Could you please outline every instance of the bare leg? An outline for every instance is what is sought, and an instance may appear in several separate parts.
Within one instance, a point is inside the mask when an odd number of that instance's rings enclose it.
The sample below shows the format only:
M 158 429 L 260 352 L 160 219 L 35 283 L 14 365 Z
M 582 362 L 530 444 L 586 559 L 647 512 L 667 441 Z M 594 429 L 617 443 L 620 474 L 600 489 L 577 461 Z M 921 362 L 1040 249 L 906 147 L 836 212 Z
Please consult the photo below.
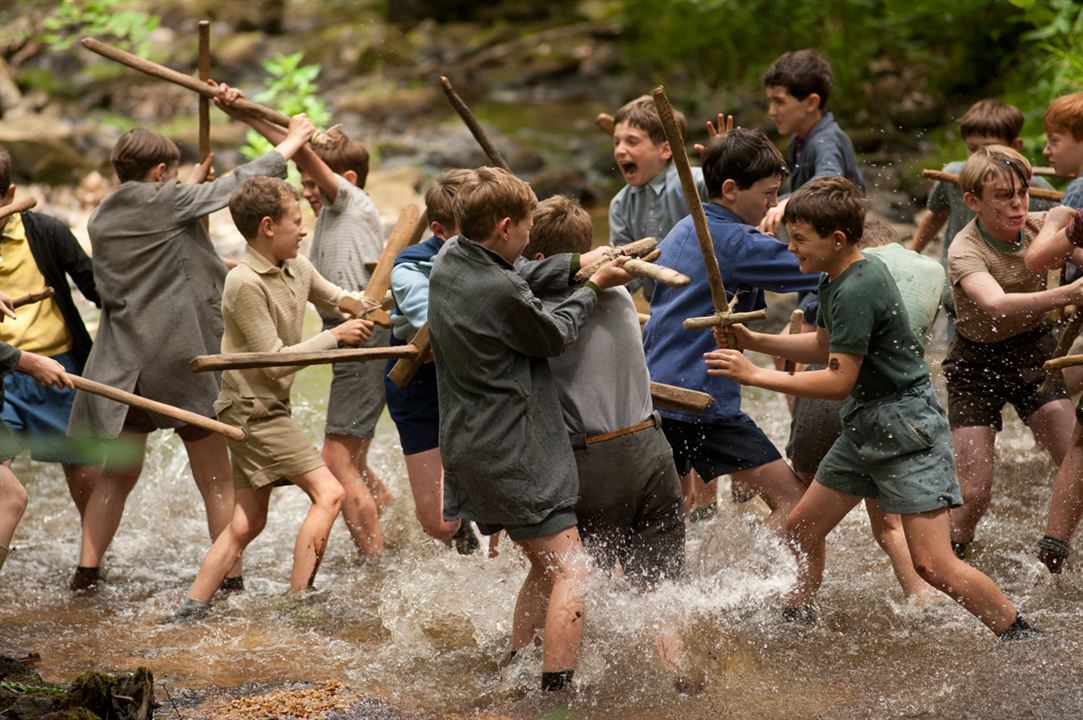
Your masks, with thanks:
M 546 615 L 545 625 L 543 673 L 571 670 L 575 668 L 583 629 L 585 585 L 588 574 L 588 563 L 579 538 L 577 528 L 572 527 L 554 534 L 521 542 L 553 577 Z
M 328 468 L 323 466 L 299 476 L 294 476 L 287 478 L 307 493 L 313 504 L 299 529 L 295 545 L 290 594 L 305 592 L 311 588 L 320 563 L 324 555 L 330 530 L 343 504 L 344 492 L 340 483 Z
M 517 596 L 513 618 L 511 648 L 513 652 L 517 652 L 530 644 L 536 636 L 537 631 L 544 627 L 550 598 L 553 588 L 554 573 L 549 570 L 544 560 L 533 552 L 524 544 L 519 544 L 530 563 L 530 568 Z
M 957 469 L 957 476 L 965 505 L 950 511 L 951 541 L 963 543 L 970 542 L 973 538 L 977 524 L 985 512 L 991 499 L 995 442 L 995 429 L 987 426 L 970 426 L 952 430 L 952 440 Z
M 384 548 L 382 534 L 379 524 L 379 510 L 363 474 L 357 468 L 364 467 L 366 473 L 370 473 L 365 462 L 369 440 L 351 436 L 339 435 L 326 435 L 322 454 L 328 470 L 339 482 L 346 496 L 341 504 L 343 517 L 360 557 L 374 557 L 380 555 Z
M 1037 441 L 1049 452 L 1055 463 L 1059 466 L 1062 462 L 1072 443 L 1073 430 L 1076 425 L 1074 407 L 1069 399 L 1061 399 L 1044 404 L 1026 419 Z
M 10 461 L 0 464 L 0 547 L 5 549 L 9 548 L 17 525 L 26 509 L 28 502 L 28 493 L 11 470 Z
M 785 525 L 786 536 L 798 556 L 798 572 L 797 585 L 787 598 L 787 603 L 791 608 L 811 604 L 822 582 L 825 557 L 825 539 L 830 532 L 862 498 L 844 493 L 826 487 L 814 480 L 786 520 Z
M 734 472 L 732 476 L 734 481 L 754 490 L 762 497 L 772 511 L 767 525 L 780 534 L 787 517 L 797 505 L 806 489 L 798 477 L 784 460 L 778 459 L 757 467 Z
M 346 435 L 330 435 L 325 437 L 325 443 L 331 439 L 344 445 L 351 455 L 353 464 L 369 489 L 376 503 L 378 513 L 381 515 L 393 504 L 394 496 L 372 467 L 367 462 L 368 454 L 371 444 L 371 438 L 362 438 Z
M 231 523 L 234 512 L 234 491 L 231 465 L 225 439 L 217 434 L 211 434 L 198 440 L 183 441 L 195 483 L 201 494 L 205 507 L 210 538 L 213 542 L 224 529 Z M 227 574 L 228 578 L 242 575 L 241 561 L 240 557 Z
M 70 493 L 79 513 L 81 522 L 85 515 L 86 507 L 95 484 L 101 472 L 101 467 L 93 465 L 73 464 L 61 464 Z
M 1072 430 L 1071 444 L 1059 468 L 1054 482 L 1045 535 L 1067 542 L 1071 540 L 1083 515 L 1083 431 L 1077 423 Z
M 946 509 L 932 512 L 902 516 L 902 522 L 914 565 L 918 572 L 928 583 L 944 592 L 958 602 L 995 633 L 1000 633 L 1013 624 L 1017 613 L 1016 608 L 991 579 L 976 569 L 955 557 L 950 546 L 950 526 Z
M 896 514 L 886 514 L 880 511 L 879 502 L 873 499 L 866 499 L 865 504 L 874 537 L 881 548 L 889 557 L 895 575 L 906 597 L 914 599 L 920 603 L 926 598 L 936 594 L 935 590 L 922 579 L 913 566 L 900 516 Z
M 265 528 L 271 489 L 267 487 L 258 490 L 243 488 L 235 490 L 235 500 L 233 516 L 229 525 L 216 537 L 202 563 L 199 571 L 190 589 L 189 598 L 204 602 L 209 602 L 228 572 L 239 562 L 245 548 Z
M 132 434 L 124 433 L 119 439 L 130 446 L 124 450 L 126 456 L 129 452 L 136 457 L 131 463 L 110 463 L 108 456 L 100 474 L 96 479 L 84 512 L 79 565 L 83 567 L 98 567 L 120 524 L 126 499 L 140 477 L 146 448 L 147 434 Z
M 423 529 L 427 534 L 439 540 L 448 540 L 457 532 L 461 524 L 459 520 L 446 521 L 443 516 L 443 470 L 439 447 L 405 456 L 404 458 L 415 506 L 415 514 Z

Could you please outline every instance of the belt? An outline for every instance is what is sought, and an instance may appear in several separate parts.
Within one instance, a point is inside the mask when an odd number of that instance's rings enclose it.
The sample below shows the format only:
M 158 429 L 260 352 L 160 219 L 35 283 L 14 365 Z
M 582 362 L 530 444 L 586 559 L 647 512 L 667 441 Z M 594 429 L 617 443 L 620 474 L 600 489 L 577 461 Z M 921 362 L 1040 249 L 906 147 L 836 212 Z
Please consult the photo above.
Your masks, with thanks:
M 650 418 L 640 423 L 606 433 L 593 436 L 589 436 L 585 438 L 585 444 L 590 445 L 605 442 L 619 437 L 657 426 L 657 416 L 652 414 Z

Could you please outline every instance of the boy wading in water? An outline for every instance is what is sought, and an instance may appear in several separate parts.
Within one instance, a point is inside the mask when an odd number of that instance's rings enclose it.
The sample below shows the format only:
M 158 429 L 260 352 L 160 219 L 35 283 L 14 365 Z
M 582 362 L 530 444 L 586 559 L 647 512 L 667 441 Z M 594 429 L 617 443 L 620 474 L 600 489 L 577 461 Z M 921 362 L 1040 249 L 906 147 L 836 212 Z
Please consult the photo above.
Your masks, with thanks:
M 948 509 L 962 503 L 955 475 L 948 421 L 930 385 L 921 343 L 911 330 L 898 289 L 882 260 L 863 256 L 856 246 L 863 232 L 866 204 L 855 185 L 844 178 L 815 178 L 790 198 L 784 216 L 790 247 L 805 272 L 822 272 L 816 333 L 783 336 L 753 332 L 738 324 L 731 329 L 739 346 L 806 363 L 827 363 L 827 369 L 793 374 L 755 366 L 736 350 L 719 349 L 704 355 L 710 373 L 771 390 L 813 398 L 845 399 L 843 432 L 820 465 L 814 481 L 786 521 L 787 537 L 804 558 L 799 563 L 797 588 L 789 596 L 785 615 L 795 618 L 812 617 L 812 600 L 822 581 L 823 563 L 809 554 L 863 497 L 877 497 L 884 512 L 900 514 L 913 563 L 921 578 L 952 597 L 1003 639 L 1015 639 L 1039 634 L 1026 623 L 1011 602 L 987 576 L 955 557 L 951 548 Z
M 533 264 L 520 257 L 528 242 L 537 200 L 530 186 L 499 168 L 482 167 L 461 184 L 452 205 L 461 234 L 447 241 L 436 258 L 430 277 L 429 325 L 436 364 L 440 414 L 440 449 L 445 468 L 444 517 L 475 521 L 485 535 L 505 529 L 530 561 L 530 569 L 516 600 L 511 649 L 515 652 L 533 642 L 535 618 L 545 616 L 542 689 L 559 690 L 571 684 L 583 627 L 585 582 L 589 571 L 575 523 L 579 475 L 547 359 L 568 349 L 605 288 L 625 283 L 631 277 L 611 262 L 596 272 L 588 283 L 547 312 L 535 296 L 568 289 L 581 263 L 578 254 L 560 254 Z M 581 257 L 586 264 L 602 253 L 594 251 Z
M 228 370 L 223 373 L 222 387 L 214 407 L 221 421 L 246 428 L 249 436 L 244 443 L 229 441 L 235 490 L 232 521 L 215 539 L 190 590 L 189 599 L 172 618 L 178 620 L 200 617 L 209 611 L 209 601 L 229 569 L 265 526 L 271 491 L 275 485 L 291 483 L 302 489 L 313 503 L 299 529 L 294 549 L 290 593 L 301 593 L 310 588 L 326 547 L 329 532 L 343 502 L 344 489 L 291 416 L 290 392 L 296 367 L 283 366 L 257 369 Z M 303 313 L 309 301 L 326 310 L 336 307 L 345 291 L 321 277 L 298 251 L 303 234 L 297 192 L 281 179 L 258 177 L 247 180 L 228 202 L 234 222 L 248 243 L 244 255 L 227 276 L 223 294 L 223 353 L 324 351 L 336 348 L 340 342 L 356 346 L 370 339 L 372 322 L 353 318 L 302 342 Z

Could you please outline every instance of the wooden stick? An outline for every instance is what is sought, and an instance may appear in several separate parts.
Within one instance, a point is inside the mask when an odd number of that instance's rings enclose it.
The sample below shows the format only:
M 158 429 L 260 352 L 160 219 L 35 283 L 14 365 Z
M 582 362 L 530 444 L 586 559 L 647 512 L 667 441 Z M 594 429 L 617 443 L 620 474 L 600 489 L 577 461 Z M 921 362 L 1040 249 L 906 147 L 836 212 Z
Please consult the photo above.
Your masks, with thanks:
M 606 113 L 599 113 L 595 119 L 595 123 L 599 130 L 611 137 L 615 131 L 615 122 L 613 116 Z
M 199 124 L 198 135 L 199 153 L 201 162 L 205 162 L 210 153 L 210 99 L 201 93 L 198 97 L 198 120 Z M 198 24 L 198 77 L 205 85 L 210 79 L 210 20 L 201 20 Z M 202 220 L 205 229 L 209 231 L 209 215 L 205 215 Z
M 650 385 L 652 399 L 656 407 L 683 412 L 702 413 L 714 402 L 710 394 L 652 381 Z
M 637 313 L 639 321 L 641 325 L 645 325 L 650 319 L 650 315 L 647 313 Z
M 1031 186 L 1028 191 L 1030 197 L 1033 198 L 1058 202 L 1063 200 L 1064 196 L 1063 192 L 1038 188 Z M 925 169 L 921 172 L 923 178 L 946 182 L 959 185 L 959 175 L 930 169 Z
M 179 85 L 208 98 L 215 98 L 216 89 L 194 77 L 182 73 L 111 46 L 94 38 L 86 37 L 81 40 L 81 44 L 89 50 L 109 59 L 156 78 Z M 288 128 L 289 124 L 289 117 L 267 107 L 240 97 L 232 104 L 236 110 L 258 117 L 277 125 Z
M 678 172 L 688 208 L 692 217 L 701 252 L 705 265 L 707 278 L 716 315 L 714 325 L 724 326 L 734 321 L 728 319 L 730 312 L 728 300 L 702 202 L 692 174 L 683 138 L 675 120 L 673 110 L 662 86 L 658 86 L 653 92 L 654 101 L 671 147 L 672 156 Z M 698 326 L 686 320 L 684 324 L 685 330 Z M 726 341 L 732 348 L 732 340 Z
M 399 359 L 389 372 L 387 376 L 398 388 L 403 389 L 410 383 L 417 372 L 425 361 L 431 346 L 428 325 L 426 321 L 410 340 L 410 344 L 419 350 L 416 357 Z
M 1067 355 L 1062 357 L 1050 359 L 1044 363 L 1044 368 L 1048 371 L 1056 371 L 1068 367 L 1083 365 L 1083 354 Z
M 789 335 L 796 335 L 801 333 L 804 320 L 804 313 L 800 308 L 796 308 L 791 314 L 789 325 Z M 796 372 L 796 363 L 792 360 L 788 359 L 784 361 L 784 371 L 792 375 Z
M 728 312 L 709 316 L 696 317 L 685 319 L 682 325 L 684 330 L 701 329 L 738 323 L 742 323 L 766 318 L 767 310 L 762 310 L 743 312 Z
M 691 281 L 690 277 L 668 267 L 656 265 L 650 262 L 634 258 L 627 261 L 623 267 L 625 271 L 636 277 L 650 278 L 660 283 L 673 287 L 686 287 Z
M 12 215 L 26 211 L 36 206 L 37 202 L 36 198 L 29 196 L 25 196 L 5 206 L 0 206 L 0 221 L 6 220 L 6 218 Z
M 1051 358 L 1044 363 L 1045 376 L 1038 390 L 1039 394 L 1048 392 L 1051 388 L 1057 373 L 1061 368 L 1079 363 L 1058 364 L 1069 358 L 1078 358 L 1083 356 L 1071 356 L 1067 354 L 1083 327 L 1083 312 L 1077 310 L 1068 321 L 1063 330 Z
M 421 212 L 408 245 L 414 245 L 420 242 L 429 228 L 430 224 L 427 214 L 427 208 Z
M 12 300 L 12 307 L 16 308 L 41 301 L 54 296 L 55 292 L 54 288 L 46 286 L 42 291 L 27 294 L 16 298 Z
M 301 367 L 313 365 L 366 360 L 377 360 L 396 359 L 416 356 L 420 349 L 410 344 L 404 346 L 341 349 L 310 352 L 251 352 L 195 356 L 189 363 L 190 369 L 194 372 L 280 367 Z
M 236 442 L 244 442 L 247 438 L 247 432 L 242 428 L 226 424 L 190 411 L 146 398 L 76 375 L 66 374 L 78 390 L 97 395 L 141 409 L 175 419 L 187 424 L 220 434 Z
M 449 79 L 445 76 L 440 76 L 440 82 L 444 92 L 453 107 L 462 119 L 491 162 L 507 171 L 512 172 L 509 165 L 491 143 L 485 132 L 467 105 L 455 91 Z
M 652 237 L 648 237 L 609 249 L 613 252 L 609 256 L 600 258 L 579 269 L 574 279 L 574 283 L 582 283 L 591 277 L 598 269 L 612 261 L 617 255 L 626 255 L 634 257 L 649 255 L 656 248 L 658 241 Z
M 364 297 L 373 302 L 382 304 L 390 287 L 391 281 L 390 277 L 394 262 L 399 253 L 409 245 L 412 236 L 419 222 L 420 214 L 418 206 L 414 204 L 408 204 L 401 209 L 397 222 L 389 235 L 376 267 L 372 272 L 370 279 L 364 291 Z

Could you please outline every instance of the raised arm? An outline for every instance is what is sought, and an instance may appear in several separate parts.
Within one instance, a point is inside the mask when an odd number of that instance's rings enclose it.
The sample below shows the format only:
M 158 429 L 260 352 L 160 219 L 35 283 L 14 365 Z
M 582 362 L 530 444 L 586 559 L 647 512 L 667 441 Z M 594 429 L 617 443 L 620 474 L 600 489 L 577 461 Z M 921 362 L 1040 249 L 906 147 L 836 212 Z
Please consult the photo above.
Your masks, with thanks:
M 1025 262 L 1028 269 L 1036 273 L 1044 272 L 1051 268 L 1062 266 L 1070 256 L 1077 265 L 1083 258 L 1078 247 L 1074 246 L 1069 239 L 1068 234 L 1069 225 L 1077 216 L 1077 211 L 1067 206 L 1061 206 L 1048 211 L 1042 228 L 1034 239 L 1028 246 L 1025 253 Z
M 994 319 L 1013 320 L 1021 320 L 1035 318 L 1049 311 L 1066 305 L 1083 303 L 1083 277 L 1069 284 L 1055 288 L 1028 293 L 1006 293 L 992 275 L 986 272 L 976 272 L 964 276 L 957 282 L 982 311 Z
M 931 210 L 924 214 L 919 223 L 910 246 L 911 250 L 921 253 L 936 237 L 946 224 L 950 216 L 950 210 Z M 950 238 L 945 238 L 945 243 L 950 242 Z

